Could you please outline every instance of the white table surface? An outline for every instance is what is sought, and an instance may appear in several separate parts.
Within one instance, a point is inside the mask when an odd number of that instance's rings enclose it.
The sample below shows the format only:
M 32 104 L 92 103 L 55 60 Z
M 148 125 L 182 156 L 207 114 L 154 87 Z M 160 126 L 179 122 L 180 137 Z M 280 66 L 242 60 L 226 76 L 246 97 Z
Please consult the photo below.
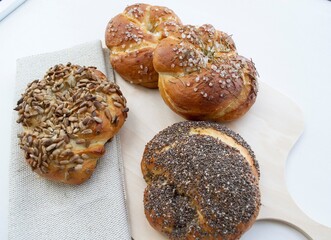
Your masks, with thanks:
M 217 28 L 233 35 L 240 55 L 253 58 L 260 75 L 260 79 L 287 95 L 302 108 L 305 119 L 305 131 L 288 158 L 286 173 L 288 189 L 295 201 L 305 213 L 318 222 L 331 227 L 331 123 L 331 97 L 331 1 L 323 0 L 250 0 L 217 0 L 195 0 L 185 1 L 181 0 L 155 1 L 146 0 L 145 2 L 157 5 L 164 5 L 174 10 L 181 18 L 183 22 L 198 25 L 205 23 L 211 23 Z M 10 144 L 11 132 L 10 128 L 13 105 L 16 59 L 25 56 L 62 49 L 91 40 L 104 39 L 105 28 L 110 18 L 119 13 L 128 5 L 136 1 L 94 0 L 96 1 L 77 0 L 68 1 L 62 0 L 29 0 L 0 22 L 0 80 L 3 85 L 1 90 L 0 113 L 1 111 L 0 124 L 1 128 L 0 141 L 2 156 L 0 160 L 0 239 L 7 239 L 8 193 L 8 172 L 10 157 Z M 248 240 L 305 239 L 302 235 L 287 226 L 270 222 L 259 222 L 242 238 Z M 281 115 L 278 121 L 282 121 Z

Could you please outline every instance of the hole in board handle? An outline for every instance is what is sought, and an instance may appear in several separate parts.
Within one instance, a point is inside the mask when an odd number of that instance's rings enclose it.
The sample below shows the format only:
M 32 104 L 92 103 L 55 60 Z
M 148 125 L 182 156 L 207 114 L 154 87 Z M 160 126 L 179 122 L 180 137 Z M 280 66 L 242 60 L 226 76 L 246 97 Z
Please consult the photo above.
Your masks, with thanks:
M 281 239 L 302 240 L 312 240 L 312 238 L 307 235 L 303 230 L 294 225 L 290 223 L 278 220 L 270 219 L 264 219 L 262 220 L 257 220 L 250 230 L 249 230 L 242 236 L 241 240 L 277 240 Z

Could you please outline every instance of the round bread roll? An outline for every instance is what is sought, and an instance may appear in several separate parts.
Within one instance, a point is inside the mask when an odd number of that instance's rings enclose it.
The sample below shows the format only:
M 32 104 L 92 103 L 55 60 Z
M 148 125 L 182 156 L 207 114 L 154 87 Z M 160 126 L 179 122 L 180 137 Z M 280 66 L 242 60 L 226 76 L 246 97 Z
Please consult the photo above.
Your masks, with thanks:
M 104 144 L 118 132 L 126 119 L 128 110 L 126 106 L 126 101 L 117 85 L 107 80 L 105 75 L 93 67 L 83 67 L 69 63 L 65 66 L 60 64 L 49 69 L 43 79 L 34 81 L 29 84 L 15 108 L 19 114 L 17 122 L 23 124 L 23 131 L 19 136 L 19 146 L 24 150 L 26 161 L 37 174 L 48 179 L 69 184 L 79 184 L 90 178 L 96 166 L 98 160 L 105 151 Z
M 239 239 L 242 234 L 251 227 L 255 221 L 260 209 L 259 168 L 253 152 L 246 142 L 237 134 L 225 127 L 213 122 L 186 121 L 172 125 L 159 133 L 146 145 L 141 164 L 142 172 L 147 185 L 144 195 L 144 204 L 145 214 L 151 226 L 157 230 L 166 234 L 172 239 L 203 239 L 234 240 Z
M 239 118 L 248 111 L 255 101 L 257 93 L 257 73 L 255 68 L 253 62 L 237 54 L 234 43 L 230 36 L 220 31 L 215 30 L 212 25 L 204 25 L 198 28 L 193 26 L 188 25 L 182 27 L 178 32 L 161 41 L 155 50 L 153 61 L 155 70 L 159 73 L 159 87 L 161 95 L 168 106 L 177 113 L 187 119 L 196 120 L 208 120 L 224 122 L 233 120 Z
M 153 66 L 153 51 L 160 40 L 170 35 L 177 30 L 181 22 L 173 11 L 165 7 L 146 5 L 148 4 L 135 4 L 128 7 L 120 14 L 111 19 L 106 28 L 105 40 L 107 47 L 111 50 L 110 61 L 114 69 L 120 74 L 122 78 L 132 83 L 140 85 L 149 88 L 158 88 L 158 75 Z

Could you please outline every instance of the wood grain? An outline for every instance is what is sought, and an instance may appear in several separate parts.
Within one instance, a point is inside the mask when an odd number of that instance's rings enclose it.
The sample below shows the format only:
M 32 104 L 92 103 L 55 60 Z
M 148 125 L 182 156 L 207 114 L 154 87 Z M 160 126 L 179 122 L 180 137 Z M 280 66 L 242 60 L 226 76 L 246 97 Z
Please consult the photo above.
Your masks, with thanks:
M 261 178 L 260 182 L 262 197 L 262 205 L 258 220 L 269 219 L 284 222 L 302 232 L 308 239 L 331 240 L 331 229 L 314 222 L 299 209 L 287 191 L 285 180 L 286 159 L 291 149 L 302 133 L 304 129 L 303 113 L 290 99 L 264 83 L 260 81 L 260 89 L 256 103 L 244 117 L 236 121 L 226 125 L 238 133 L 250 144 L 256 155 L 261 168 Z M 127 198 L 132 235 L 135 240 L 153 239 L 155 240 L 167 238 L 153 229 L 146 220 L 143 207 L 143 192 L 146 185 L 140 170 L 140 163 L 144 148 L 146 143 L 153 138 L 157 132 L 176 122 L 185 120 L 172 112 L 164 103 L 157 90 L 148 89 L 130 84 L 116 75 L 117 82 L 127 99 L 130 110 L 128 119 L 120 132 L 121 138 L 127 193 Z

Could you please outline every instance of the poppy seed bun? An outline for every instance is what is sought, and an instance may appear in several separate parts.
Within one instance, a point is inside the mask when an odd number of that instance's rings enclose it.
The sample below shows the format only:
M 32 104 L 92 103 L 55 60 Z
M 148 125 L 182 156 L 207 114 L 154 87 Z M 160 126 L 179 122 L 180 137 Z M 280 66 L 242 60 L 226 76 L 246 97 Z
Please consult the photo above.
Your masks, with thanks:
M 141 164 L 142 172 L 147 185 L 144 195 L 144 202 L 145 214 L 151 226 L 157 230 L 166 234 L 172 239 L 203 239 L 236 240 L 254 223 L 260 209 L 259 168 L 253 152 L 249 146 L 239 135 L 217 123 L 198 121 L 187 121 L 177 123 L 161 131 L 146 145 Z

